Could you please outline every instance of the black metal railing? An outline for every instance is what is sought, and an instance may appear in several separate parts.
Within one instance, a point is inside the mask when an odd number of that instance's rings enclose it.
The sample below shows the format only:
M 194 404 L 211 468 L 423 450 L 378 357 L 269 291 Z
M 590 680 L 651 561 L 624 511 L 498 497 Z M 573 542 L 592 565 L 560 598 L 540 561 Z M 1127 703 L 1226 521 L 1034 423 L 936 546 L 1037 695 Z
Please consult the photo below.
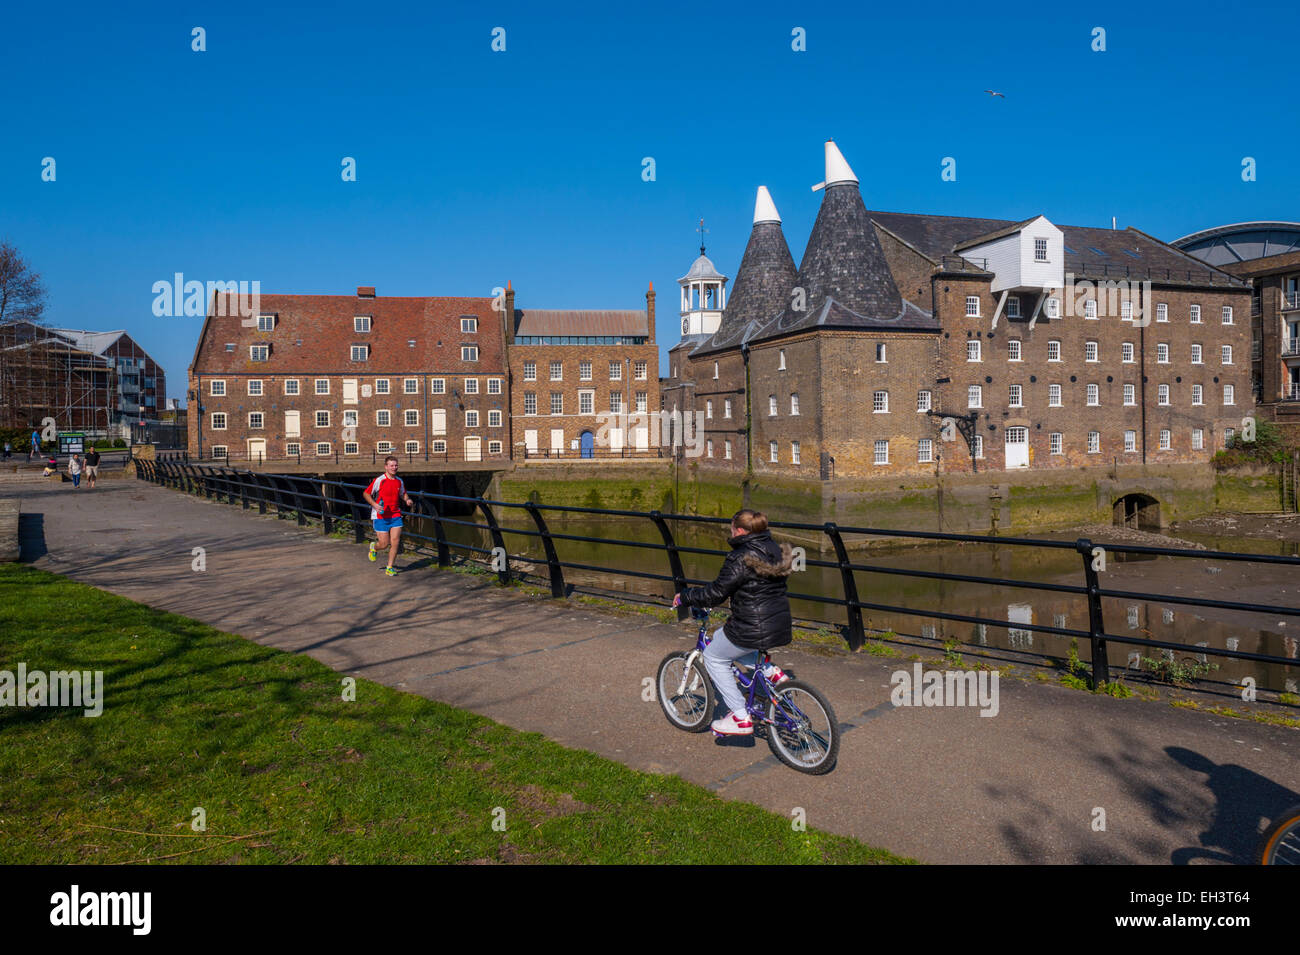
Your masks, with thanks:
M 1300 557 L 1278 556 L 1120 544 L 1095 545 L 1089 538 L 1065 541 L 840 526 L 835 523 L 771 522 L 775 530 L 823 534 L 835 559 L 804 558 L 807 566 L 838 572 L 843 597 L 789 591 L 790 598 L 844 609 L 846 624 L 814 619 L 812 623 L 839 628 L 850 647 L 856 650 L 867 640 L 863 610 L 1041 633 L 1089 641 L 1094 684 L 1110 682 L 1109 643 L 1300 668 L 1297 658 L 1111 633 L 1105 627 L 1102 598 L 1149 601 L 1238 612 L 1300 617 L 1300 607 L 1115 589 L 1101 583 L 1106 561 L 1148 557 L 1192 558 L 1300 568 Z M 408 530 L 402 539 L 434 546 L 439 567 L 450 567 L 452 550 L 498 559 L 494 568 L 502 584 L 513 580 L 504 535 L 541 539 L 551 597 L 565 597 L 575 588 L 564 578 L 566 569 L 664 582 L 675 592 L 706 580 L 686 577 L 681 554 L 724 556 L 728 552 L 679 543 L 670 525 L 726 525 L 729 519 L 642 511 L 502 501 L 410 490 L 416 516 L 431 521 L 434 537 Z M 339 525 L 349 525 L 357 543 L 367 539 L 369 508 L 362 500 L 363 485 L 302 475 L 276 474 L 166 459 L 135 462 L 139 479 L 268 513 L 268 507 L 302 525 L 317 519 L 328 534 Z M 878 562 L 865 563 L 851 559 L 843 537 L 850 535 L 1076 552 L 1082 564 L 1082 585 L 894 567 Z M 891 604 L 887 600 L 888 587 L 877 588 L 881 595 L 862 599 L 856 574 L 966 583 L 1072 595 L 1087 601 L 1087 630 Z M 649 569 L 619 568 L 561 560 L 555 545 L 558 540 L 664 552 L 668 574 Z M 575 517 L 647 519 L 656 528 L 663 543 L 555 532 L 547 524 L 546 513 Z M 484 530 L 492 539 L 491 549 L 450 539 L 445 532 L 448 525 Z M 521 510 L 531 518 L 532 528 L 501 526 L 496 510 Z M 482 514 L 483 523 L 452 515 L 453 510 Z M 987 651 L 986 645 L 954 641 L 954 645 Z

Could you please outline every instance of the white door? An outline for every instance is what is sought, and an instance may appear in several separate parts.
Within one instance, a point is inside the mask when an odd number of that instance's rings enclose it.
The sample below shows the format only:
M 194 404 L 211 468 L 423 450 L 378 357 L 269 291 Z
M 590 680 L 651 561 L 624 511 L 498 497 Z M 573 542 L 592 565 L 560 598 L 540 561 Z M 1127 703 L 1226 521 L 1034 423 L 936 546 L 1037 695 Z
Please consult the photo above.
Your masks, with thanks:
M 525 430 L 524 434 L 525 442 L 526 454 L 535 454 L 538 449 L 538 434 L 537 430 Z
M 354 404 L 358 403 L 358 385 L 359 383 L 357 379 L 344 379 L 342 383 L 343 385 L 343 400 L 345 404 Z
M 431 434 L 436 435 L 446 435 L 446 410 L 440 409 L 431 409 L 431 420 L 430 424 L 431 428 Z
M 291 438 L 300 437 L 300 412 L 297 410 L 285 411 L 285 438 Z
M 550 446 L 552 455 L 562 455 L 564 448 L 564 433 L 562 429 L 551 429 L 550 436 Z
M 615 453 L 621 452 L 624 442 L 623 437 L 624 433 L 622 428 L 611 428 L 608 430 L 610 450 Z
M 469 462 L 481 461 L 481 438 L 476 436 L 473 436 L 464 438 L 465 448 L 465 460 Z
M 1006 468 L 1027 468 L 1029 464 L 1028 449 L 1028 429 L 1021 427 L 1006 428 L 1005 443 L 1005 450 Z
M 636 450 L 641 451 L 648 450 L 649 445 L 648 436 L 648 428 L 643 425 L 633 428 L 633 439 Z
M 249 461 L 253 463 L 259 463 L 265 460 L 266 456 L 266 439 L 262 438 L 248 438 L 248 451 Z

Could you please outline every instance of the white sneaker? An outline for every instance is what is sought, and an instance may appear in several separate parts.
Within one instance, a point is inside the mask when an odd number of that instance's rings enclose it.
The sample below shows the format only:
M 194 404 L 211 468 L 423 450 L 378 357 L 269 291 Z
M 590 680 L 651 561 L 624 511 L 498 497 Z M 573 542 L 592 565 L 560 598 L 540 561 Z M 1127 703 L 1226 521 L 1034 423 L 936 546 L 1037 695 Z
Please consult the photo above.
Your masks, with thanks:
M 724 718 L 712 722 L 711 728 L 714 733 L 721 735 L 752 735 L 754 731 L 751 717 L 746 713 L 742 718 L 733 713 L 728 713 Z
M 769 683 L 775 686 L 787 681 L 790 677 L 786 673 L 774 664 L 770 663 L 765 665 L 763 672 Z

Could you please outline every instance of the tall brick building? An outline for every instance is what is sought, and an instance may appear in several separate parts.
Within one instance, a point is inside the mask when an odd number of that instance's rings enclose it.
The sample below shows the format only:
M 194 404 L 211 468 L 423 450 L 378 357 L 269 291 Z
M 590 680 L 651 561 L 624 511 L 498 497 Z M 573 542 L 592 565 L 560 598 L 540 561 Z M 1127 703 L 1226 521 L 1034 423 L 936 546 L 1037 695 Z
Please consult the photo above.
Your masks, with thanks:
M 798 270 L 794 268 L 773 202 L 760 189 L 752 232 L 718 329 L 673 348 L 664 389 L 666 407 L 705 412 L 704 466 L 809 478 L 923 476 L 941 471 L 1008 470 L 1205 461 L 1250 411 L 1250 285 L 1139 231 L 1057 226 L 1041 215 L 1021 222 L 867 211 L 857 179 L 834 143 L 827 143 L 823 201 Z

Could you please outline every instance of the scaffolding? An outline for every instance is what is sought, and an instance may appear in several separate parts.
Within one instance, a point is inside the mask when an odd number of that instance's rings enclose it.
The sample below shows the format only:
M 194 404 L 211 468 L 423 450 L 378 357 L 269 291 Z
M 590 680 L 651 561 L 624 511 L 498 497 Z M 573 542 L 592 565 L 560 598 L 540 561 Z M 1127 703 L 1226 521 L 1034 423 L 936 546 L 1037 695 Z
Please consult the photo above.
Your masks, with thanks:
M 52 418 L 60 432 L 81 432 L 100 438 L 108 433 L 117 396 L 117 370 L 111 360 L 79 348 L 65 338 L 28 323 L 14 323 L 0 326 L 0 428 L 39 428 L 45 418 Z

